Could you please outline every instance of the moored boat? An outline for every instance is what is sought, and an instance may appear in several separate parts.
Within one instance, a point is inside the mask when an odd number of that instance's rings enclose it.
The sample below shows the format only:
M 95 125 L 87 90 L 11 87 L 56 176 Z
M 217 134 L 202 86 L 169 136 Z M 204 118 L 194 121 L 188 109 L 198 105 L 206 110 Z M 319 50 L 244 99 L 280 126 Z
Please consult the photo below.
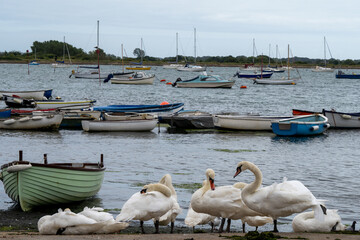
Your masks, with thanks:
M 264 78 L 270 78 L 273 74 L 273 72 L 268 73 L 262 72 L 264 73 L 252 73 L 254 74 L 246 73 L 236 72 L 234 76 L 237 76 L 239 78 L 259 78 L 257 79 Z
M 82 127 L 84 131 L 91 132 L 113 132 L 117 131 L 134 132 L 150 131 L 154 129 L 158 122 L 157 116 L 149 114 L 133 113 L 128 114 L 124 113 L 116 113 L 112 114 L 108 113 L 104 113 L 104 120 L 100 120 L 88 121 L 86 120 L 82 121 Z
M 272 131 L 271 124 L 272 121 L 280 120 L 290 118 L 289 116 L 265 116 L 249 114 L 240 115 L 224 114 L 218 114 L 213 116 L 214 122 L 214 126 L 217 128 L 236 130 L 262 131 Z
M 328 128 L 330 127 L 327 117 L 321 114 L 314 114 L 310 115 L 299 116 L 295 117 L 272 122 L 271 127 L 273 131 L 276 135 L 283 136 L 305 136 L 321 134 Z
M 0 118 L 10 118 L 11 116 L 11 109 L 0 109 Z
M 334 110 L 327 110 L 323 109 L 322 112 L 328 119 L 329 125 L 330 123 L 330 128 L 350 129 L 355 128 L 360 128 L 360 112 L 352 113 L 338 112 Z
M 16 97 L 24 99 L 28 99 L 39 100 L 50 99 L 52 96 L 52 89 L 46 89 L 44 90 L 39 90 L 21 91 L 0 91 L 0 99 L 4 98 L 4 95 L 12 97 Z
M 232 80 L 228 80 L 224 79 L 217 75 L 207 75 L 205 71 L 203 74 L 201 74 L 196 77 L 192 79 L 187 80 L 183 80 L 179 77 L 172 85 L 173 87 L 184 88 L 230 88 L 235 84 L 235 80 L 231 79 Z
M 171 104 L 149 105 L 117 105 L 99 106 L 93 107 L 93 110 L 97 111 L 106 112 L 123 112 L 142 113 L 150 113 L 157 114 L 158 116 L 170 114 L 177 112 L 183 109 L 184 107 L 184 103 L 175 103 Z
M 20 117 L 0 118 L 0 129 L 17 130 L 55 130 L 59 129 L 59 127 L 63 119 L 64 115 L 59 113 L 51 113 L 53 114 L 40 115 L 24 116 Z
M 299 79 L 287 79 L 283 78 L 285 79 L 254 79 L 254 84 L 271 85 L 296 85 L 296 81 Z
M 360 75 L 359 73 L 355 73 L 347 74 L 340 70 L 338 70 L 338 72 L 336 74 L 336 78 L 349 79 L 360 79 Z
M 155 74 L 147 74 L 143 72 L 137 72 L 127 77 L 126 76 L 122 77 L 119 77 L 115 76 L 111 78 L 110 79 L 111 83 L 114 84 L 126 84 L 145 85 L 149 85 L 153 84 L 155 78 Z M 109 78 L 108 76 L 108 78 L 104 80 L 105 83 Z
M 46 154 L 44 154 L 44 163 L 39 163 L 23 161 L 22 156 L 22 151 L 20 151 L 19 161 L 14 161 L 1 166 L 0 179 L 3 182 L 5 191 L 12 200 L 18 203 L 23 211 L 29 211 L 34 208 L 49 205 L 60 204 L 64 205 L 68 203 L 82 201 L 95 195 L 100 189 L 103 181 L 105 169 L 103 161 L 103 155 L 101 155 L 101 161 L 98 163 L 48 163 Z
M 170 115 L 164 116 L 159 117 L 159 122 L 169 124 L 170 128 L 183 129 L 210 129 L 214 128 L 214 125 L 212 115 L 211 113 L 200 111 L 193 111 L 190 110 L 186 111 L 181 111 Z
M 80 109 L 92 107 L 96 101 L 97 100 L 86 100 L 72 101 L 54 100 L 52 101 L 35 101 L 36 105 L 36 109 L 54 109 L 59 108 L 76 109 Z

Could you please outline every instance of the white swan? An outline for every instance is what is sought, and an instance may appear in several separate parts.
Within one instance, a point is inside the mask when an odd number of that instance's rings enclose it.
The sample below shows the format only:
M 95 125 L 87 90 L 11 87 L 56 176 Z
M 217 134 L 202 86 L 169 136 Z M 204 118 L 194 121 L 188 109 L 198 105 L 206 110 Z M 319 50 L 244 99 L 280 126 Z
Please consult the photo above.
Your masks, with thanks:
M 58 213 L 51 215 L 47 215 L 40 218 L 38 222 L 38 229 L 40 234 L 58 234 L 70 235 L 81 234 L 104 233 L 112 233 L 117 232 L 127 227 L 129 223 L 119 223 L 115 222 L 113 218 L 105 221 L 98 222 L 93 219 L 83 215 L 74 213 L 68 208 L 63 211 L 59 208 Z
M 173 206 L 167 213 L 160 217 L 159 221 L 159 225 L 166 226 L 170 223 L 171 223 L 171 231 L 169 232 L 173 233 L 175 218 L 180 214 L 182 210 L 179 205 L 177 199 L 177 195 L 175 190 L 172 184 L 172 179 L 170 174 L 167 174 L 163 176 L 159 182 L 159 183 L 163 184 L 169 188 L 171 192 L 171 197 L 173 201 Z M 154 221 L 156 221 L 155 218 Z
M 141 191 L 134 194 L 124 204 L 120 213 L 116 218 L 116 221 L 121 221 L 140 220 L 140 224 L 142 232 L 144 234 L 143 222 L 148 220 L 155 219 L 155 233 L 159 233 L 159 219 L 173 207 L 174 202 L 171 196 L 171 191 L 168 187 L 163 184 L 157 183 L 145 185 Z
M 337 210 L 332 210 L 328 209 L 324 219 L 323 221 L 319 220 L 314 217 L 314 211 L 306 212 L 301 213 L 295 216 L 292 222 L 293 231 L 296 232 L 321 232 L 340 231 L 344 231 L 346 226 L 341 223 L 341 217 L 338 215 Z
M 205 213 L 214 216 L 223 218 L 221 224 L 219 228 L 219 232 L 221 232 L 226 218 L 228 219 L 237 220 L 242 218 L 245 216 L 256 216 L 261 214 L 252 210 L 245 205 L 241 198 L 241 189 L 230 186 L 224 186 L 215 188 L 214 180 L 215 176 L 215 172 L 211 169 L 206 169 L 206 181 L 203 187 L 197 190 L 192 196 L 191 201 L 191 205 L 194 211 L 201 213 Z M 227 231 L 231 230 L 230 229 L 230 225 L 228 223 Z
M 284 217 L 301 212 L 309 208 L 313 208 L 315 212 L 315 216 L 318 220 L 324 217 L 325 209 L 309 190 L 299 181 L 285 181 L 279 184 L 275 183 L 270 186 L 260 188 L 262 181 L 262 174 L 259 168 L 255 165 L 247 161 L 243 161 L 238 163 L 235 175 L 233 176 L 235 177 L 242 172 L 248 169 L 255 175 L 255 180 L 243 189 L 241 195 L 243 200 L 248 207 L 267 216 L 273 217 L 274 227 L 274 232 L 278 232 L 277 225 L 277 219 L 280 217 Z
M 192 208 L 190 203 L 188 210 L 185 220 L 185 224 L 190 227 L 195 228 L 195 226 L 200 225 L 210 224 L 211 226 L 211 232 L 213 232 L 215 226 L 219 224 L 220 223 L 219 218 L 208 214 L 195 212 Z

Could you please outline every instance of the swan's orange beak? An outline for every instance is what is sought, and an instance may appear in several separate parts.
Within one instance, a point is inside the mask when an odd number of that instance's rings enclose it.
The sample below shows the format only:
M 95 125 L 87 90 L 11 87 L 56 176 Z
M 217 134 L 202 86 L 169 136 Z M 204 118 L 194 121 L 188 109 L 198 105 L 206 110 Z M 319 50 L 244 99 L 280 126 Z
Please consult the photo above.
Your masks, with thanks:
M 211 177 L 209 180 L 210 180 L 210 184 L 211 190 L 215 190 L 215 186 L 214 181 Z
M 234 178 L 239 174 L 241 173 L 241 167 L 237 167 L 235 175 L 232 177 Z
M 139 192 L 142 194 L 145 194 L 147 190 L 148 189 L 143 189 Z

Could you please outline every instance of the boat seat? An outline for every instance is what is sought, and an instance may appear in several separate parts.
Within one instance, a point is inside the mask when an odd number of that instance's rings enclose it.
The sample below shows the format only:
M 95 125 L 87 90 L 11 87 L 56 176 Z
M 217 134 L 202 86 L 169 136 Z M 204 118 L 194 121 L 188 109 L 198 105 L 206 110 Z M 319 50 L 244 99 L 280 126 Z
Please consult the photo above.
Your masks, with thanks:
M 84 166 L 84 164 L 82 163 L 72 163 L 72 167 L 77 168 L 83 168 Z

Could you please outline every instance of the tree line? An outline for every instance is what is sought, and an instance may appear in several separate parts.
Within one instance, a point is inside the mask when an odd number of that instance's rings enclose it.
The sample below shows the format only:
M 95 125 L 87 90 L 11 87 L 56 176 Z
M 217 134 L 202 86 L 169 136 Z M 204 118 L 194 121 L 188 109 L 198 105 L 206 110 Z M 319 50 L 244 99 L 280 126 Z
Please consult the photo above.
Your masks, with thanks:
M 30 52 L 10 51 L 0 52 L 0 60 L 7 61 L 23 61 L 35 59 L 35 53 L 38 60 L 52 61 L 65 59 L 65 62 L 68 58 L 68 53 L 71 57 L 71 61 L 75 61 L 84 62 L 97 61 L 98 58 L 97 49 L 87 52 L 80 48 L 76 48 L 70 44 L 66 44 L 55 40 L 41 42 L 37 41 L 33 42 Z M 259 55 L 255 57 L 239 56 L 230 56 L 204 56 L 196 58 L 196 62 L 205 64 L 209 63 L 230 64 L 246 64 L 253 63 L 256 65 L 268 65 L 269 59 L 267 55 Z M 134 57 L 124 57 L 124 61 L 138 61 L 142 58 L 146 62 L 163 63 L 176 61 L 176 57 L 168 57 L 162 58 L 147 56 L 143 50 L 136 48 L 133 52 Z M 324 63 L 323 59 L 312 59 L 304 57 L 291 57 L 291 63 L 297 65 L 323 65 Z M 360 60 L 354 60 L 350 59 L 342 60 L 332 58 L 327 61 L 328 66 L 338 67 L 341 66 L 349 66 L 360 65 Z M 99 59 L 103 61 L 112 62 L 117 62 L 121 60 L 121 58 L 112 54 L 105 53 L 103 49 L 99 48 Z M 280 59 L 270 59 L 270 66 L 280 65 L 286 65 L 287 60 L 285 57 Z M 178 62 L 195 62 L 194 56 L 186 56 L 178 55 Z

